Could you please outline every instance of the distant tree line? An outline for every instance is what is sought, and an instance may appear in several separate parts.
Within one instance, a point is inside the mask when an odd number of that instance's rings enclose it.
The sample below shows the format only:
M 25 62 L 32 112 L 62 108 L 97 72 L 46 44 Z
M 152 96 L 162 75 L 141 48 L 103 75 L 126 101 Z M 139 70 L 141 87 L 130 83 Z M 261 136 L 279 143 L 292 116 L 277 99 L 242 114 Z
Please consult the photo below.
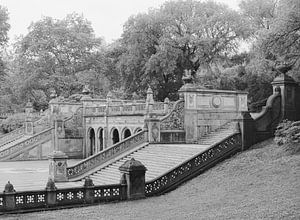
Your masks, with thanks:
M 58 95 L 65 97 L 81 92 L 84 85 L 89 85 L 94 96 L 104 97 L 110 89 L 119 98 L 132 98 L 133 93 L 141 98 L 144 97 L 148 86 L 152 87 L 156 99 L 161 100 L 168 96 L 171 100 L 177 99 L 177 91 L 182 85 L 182 77 L 185 69 L 190 70 L 195 82 L 200 85 L 208 85 L 213 88 L 249 91 L 249 100 L 254 103 L 267 97 L 272 92 L 270 82 L 279 74 L 276 70 L 278 65 L 286 65 L 290 66 L 289 73 L 295 78 L 300 81 L 300 0 L 241 0 L 239 11 L 232 10 L 225 5 L 211 1 L 203 2 L 192 0 L 183 1 L 178 0 L 165 2 L 160 8 L 151 9 L 147 12 L 131 16 L 124 25 L 122 37 L 111 44 L 107 44 L 103 39 L 96 37 L 90 22 L 80 15 L 73 13 L 60 20 L 49 17 L 44 17 L 40 20 L 31 24 L 26 35 L 18 38 L 8 51 L 7 46 L 8 39 L 7 34 L 10 27 L 8 20 L 8 10 L 0 5 L 0 45 L 1 49 L 0 64 L 0 111 L 10 111 L 24 107 L 27 101 L 31 100 L 37 110 L 45 109 L 50 98 L 51 91 L 55 90 Z M 240 53 L 239 49 L 241 41 L 249 45 L 249 51 Z

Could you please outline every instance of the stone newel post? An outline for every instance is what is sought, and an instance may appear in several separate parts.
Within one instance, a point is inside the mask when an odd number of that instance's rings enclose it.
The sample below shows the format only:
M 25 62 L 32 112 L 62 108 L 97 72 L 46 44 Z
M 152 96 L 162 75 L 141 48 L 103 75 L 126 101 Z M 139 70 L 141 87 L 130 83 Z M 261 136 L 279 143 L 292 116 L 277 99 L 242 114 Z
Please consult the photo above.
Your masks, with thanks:
M 64 153 L 60 151 L 55 151 L 50 155 L 48 157 L 50 162 L 49 167 L 49 178 L 50 178 L 55 182 L 63 182 L 68 181 L 67 174 L 67 160 L 68 156 Z
M 242 139 L 242 150 L 246 150 L 247 149 L 255 143 L 255 123 L 253 119 L 248 111 L 246 111 L 241 113 L 241 117 L 239 119 L 239 126 L 241 131 Z
M 121 181 L 123 184 L 127 184 L 127 198 L 130 199 L 135 199 L 144 198 L 145 196 L 145 173 L 147 169 L 146 168 L 141 162 L 136 160 L 133 157 L 132 159 L 125 162 L 119 169 L 121 171 L 121 175 L 122 177 Z
M 5 186 L 4 192 L 5 196 L 5 200 L 4 205 L 6 210 L 11 210 L 15 209 L 16 205 L 15 204 L 15 196 L 16 192 L 13 186 L 10 182 L 9 180 L 8 182 Z

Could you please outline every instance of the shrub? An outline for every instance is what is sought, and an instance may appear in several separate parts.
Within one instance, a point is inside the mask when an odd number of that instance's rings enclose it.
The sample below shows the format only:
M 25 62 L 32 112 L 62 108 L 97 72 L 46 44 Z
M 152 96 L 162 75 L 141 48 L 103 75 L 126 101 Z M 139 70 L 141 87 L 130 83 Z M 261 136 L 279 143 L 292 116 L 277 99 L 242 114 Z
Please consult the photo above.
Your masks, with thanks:
M 25 119 L 26 118 L 22 115 L 20 115 L 16 114 L 16 115 L 8 117 L 7 119 L 1 121 L 0 128 L 1 132 L 3 133 L 7 133 L 12 131 L 23 126 Z
M 276 132 L 275 130 L 275 142 L 279 145 L 285 145 L 287 151 L 291 151 L 293 153 L 299 153 L 300 151 L 300 121 L 294 121 L 296 122 L 285 120 L 278 125 Z

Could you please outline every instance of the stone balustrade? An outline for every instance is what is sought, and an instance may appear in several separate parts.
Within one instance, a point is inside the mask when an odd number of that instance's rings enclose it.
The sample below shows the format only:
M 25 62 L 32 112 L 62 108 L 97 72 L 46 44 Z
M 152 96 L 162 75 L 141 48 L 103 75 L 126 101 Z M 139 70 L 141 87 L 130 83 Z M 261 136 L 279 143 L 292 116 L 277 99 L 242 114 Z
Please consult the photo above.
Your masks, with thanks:
M 22 212 L 25 210 L 41 210 L 74 206 L 79 205 L 97 204 L 98 203 L 127 200 L 160 195 L 174 189 L 181 184 L 186 181 L 208 169 L 241 149 L 241 135 L 237 132 L 225 138 L 205 151 L 200 153 L 189 160 L 174 168 L 157 178 L 151 181 L 145 182 L 145 173 L 147 169 L 140 161 L 130 160 L 125 162 L 119 169 L 121 171 L 120 176 L 120 184 L 106 185 L 94 185 L 91 179 L 86 178 L 85 182 L 82 187 L 63 188 L 59 189 L 55 186 L 55 182 L 51 179 L 49 179 L 44 190 L 16 192 L 11 182 L 6 183 L 4 192 L 0 194 L 0 214 L 5 213 L 11 213 Z

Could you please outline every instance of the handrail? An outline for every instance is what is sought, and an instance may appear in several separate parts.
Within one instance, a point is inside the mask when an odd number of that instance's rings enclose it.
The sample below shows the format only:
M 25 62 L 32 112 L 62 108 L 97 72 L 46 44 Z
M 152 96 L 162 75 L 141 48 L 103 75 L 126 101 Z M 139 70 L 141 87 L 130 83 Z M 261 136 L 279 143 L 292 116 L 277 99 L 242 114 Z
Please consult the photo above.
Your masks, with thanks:
M 0 145 L 3 144 L 4 144 L 8 141 L 14 138 L 22 136 L 25 132 L 25 127 L 23 126 L 19 128 L 8 133 L 3 135 L 3 136 L 0 137 Z
M 172 190 L 183 182 L 193 177 L 203 171 L 214 165 L 221 160 L 225 158 L 231 154 L 236 152 L 240 149 L 241 141 L 241 136 L 237 131 L 231 135 L 216 143 L 208 149 L 201 153 L 186 161 L 180 165 L 172 169 L 166 173 L 158 177 L 153 180 L 146 182 L 145 189 L 145 193 L 147 197 L 157 195 L 159 195 Z
M 281 97 L 280 93 L 278 92 L 277 92 L 273 94 L 267 99 L 266 105 L 263 107 L 262 111 L 258 113 L 254 118 L 253 116 L 254 120 L 258 120 L 264 116 L 269 110 L 271 108 L 272 108 L 274 101 L 275 103 L 276 98 Z
M 67 168 L 67 175 L 69 179 L 77 177 L 104 163 L 113 158 L 141 144 L 146 142 L 145 135 L 145 131 L 141 131 L 141 132 L 127 138 L 122 141 L 115 144 L 108 148 L 103 151 L 99 152 L 98 153 L 87 158 L 74 165 Z
M 50 127 L 52 128 L 49 128 L 24 140 L 19 143 L 9 147 L 0 151 L 0 161 L 8 156 L 11 156 L 20 150 L 24 151 L 27 147 L 37 143 L 43 139 L 45 137 L 51 135 L 51 130 L 54 128 Z

